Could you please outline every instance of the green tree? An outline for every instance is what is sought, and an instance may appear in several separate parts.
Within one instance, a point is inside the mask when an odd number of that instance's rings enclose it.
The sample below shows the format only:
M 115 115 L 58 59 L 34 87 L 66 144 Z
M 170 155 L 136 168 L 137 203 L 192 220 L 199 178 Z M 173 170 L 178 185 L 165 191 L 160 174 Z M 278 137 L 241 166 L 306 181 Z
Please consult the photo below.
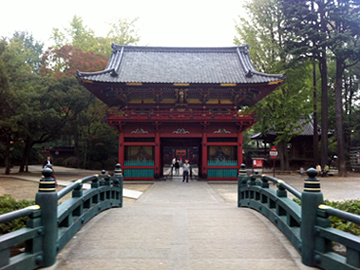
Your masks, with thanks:
M 237 45 L 249 42 L 250 54 L 256 68 L 260 71 L 268 73 L 279 73 L 286 72 L 286 78 L 285 83 L 255 106 L 259 119 L 261 119 L 257 125 L 257 129 L 260 129 L 263 134 L 272 129 L 276 133 L 277 137 L 276 142 L 278 145 L 281 169 L 289 169 L 289 158 L 287 152 L 287 143 L 291 138 L 299 133 L 299 122 L 300 116 L 310 113 L 311 109 L 308 101 L 310 98 L 310 88 L 306 83 L 310 82 L 309 76 L 308 63 L 291 64 L 284 50 L 284 43 L 287 38 L 288 33 L 283 30 L 284 19 L 282 13 L 280 3 L 275 0 L 266 0 L 256 1 L 254 0 L 249 2 L 244 6 L 250 19 L 239 18 L 241 23 L 236 26 L 238 36 L 234 40 Z
M 95 46 L 97 42 L 94 31 L 84 24 L 82 18 L 75 15 L 70 23 L 70 27 L 66 28 L 62 32 L 58 28 L 54 28 L 52 34 L 50 38 L 55 42 L 54 49 L 59 49 L 66 45 L 71 45 L 75 47 L 79 48 L 86 52 Z
M 329 76 L 327 66 L 329 61 L 328 55 L 335 60 L 336 66 L 336 70 L 334 84 L 334 89 L 336 124 L 337 150 L 337 154 L 339 158 L 339 174 L 345 177 L 346 173 L 345 142 L 343 127 L 343 97 L 344 83 L 343 78 L 345 70 L 358 62 L 360 57 L 360 46 L 358 41 L 360 33 L 360 1 L 357 0 L 353 1 L 346 0 L 338 1 L 330 0 L 314 1 L 307 1 L 283 0 L 282 2 L 286 19 L 287 30 L 293 33 L 288 44 L 290 50 L 294 55 L 302 57 L 312 57 L 319 61 L 322 83 L 322 152 L 322 164 L 327 163 L 328 158 L 327 154 L 328 149 L 327 145 L 328 117 L 329 110 L 328 105 L 328 80 Z M 326 51 L 330 48 L 331 54 Z
M 96 55 L 104 55 L 110 58 L 111 50 L 111 43 L 122 45 L 136 45 L 140 40 L 136 26 L 138 18 L 132 19 L 119 19 L 108 25 L 110 29 L 106 37 L 99 37 L 95 36 L 95 32 L 90 28 L 84 24 L 82 18 L 75 15 L 69 27 L 62 30 L 54 27 L 51 37 L 55 44 L 54 43 L 53 49 L 60 49 L 66 45 L 70 45 L 73 47 L 79 48 L 84 52 L 92 52 Z
M 326 33 L 327 29 L 329 4 L 328 0 L 311 1 L 299 0 L 281 0 L 282 10 L 284 18 L 284 23 L 285 29 L 288 33 L 288 37 L 285 43 L 286 51 L 294 56 L 296 61 L 303 59 L 314 59 L 318 62 L 321 80 L 321 162 L 323 167 L 328 161 L 328 80 L 328 67 L 327 62 L 328 58 L 327 49 L 328 42 Z
M 10 42 L 3 38 L 0 42 L 0 122 L 0 137 L 5 160 L 6 174 L 10 174 L 11 146 L 11 142 L 15 139 L 17 139 L 17 134 L 19 127 L 19 121 L 21 117 L 18 108 L 18 103 L 21 99 L 21 96 L 18 96 L 17 89 L 21 86 L 23 79 L 31 75 L 31 69 L 26 63 L 26 56 L 24 53 L 24 47 L 20 39 L 12 39 Z
M 15 39 L 20 39 L 23 43 L 24 49 L 24 53 L 26 56 L 25 62 L 30 66 L 31 70 L 37 74 L 39 74 L 40 68 L 42 64 L 41 57 L 41 56 L 43 52 L 43 48 L 44 44 L 38 41 L 36 41 L 32 35 L 25 31 L 19 32 L 21 31 L 16 31 L 13 35 L 14 40 Z
M 337 140 L 337 149 L 339 168 L 339 175 L 346 176 L 345 140 L 343 128 L 343 118 L 344 120 L 343 108 L 344 76 L 345 70 L 357 64 L 360 60 L 360 1 L 346 1 L 333 1 L 329 13 L 328 38 L 332 41 L 328 45 L 334 56 L 336 62 L 335 93 L 336 130 Z

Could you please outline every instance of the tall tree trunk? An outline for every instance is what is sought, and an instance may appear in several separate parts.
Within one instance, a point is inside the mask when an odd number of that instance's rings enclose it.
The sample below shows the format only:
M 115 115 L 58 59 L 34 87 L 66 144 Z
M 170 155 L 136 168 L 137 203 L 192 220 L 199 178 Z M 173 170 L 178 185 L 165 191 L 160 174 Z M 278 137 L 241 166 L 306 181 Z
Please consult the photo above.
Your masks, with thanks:
M 325 38 L 324 36 L 322 42 L 320 52 L 320 56 L 319 63 L 321 78 L 321 138 L 321 165 L 324 169 L 324 165 L 328 163 L 328 96 L 327 63 L 327 47 L 325 43 Z M 325 1 L 319 1 L 318 6 L 320 17 L 320 25 L 321 35 L 325 36 L 327 32 L 328 23 L 326 14 Z
M 313 147 L 313 151 L 314 165 L 317 164 L 319 164 L 319 143 L 318 124 L 317 104 L 317 87 L 316 68 L 316 64 L 314 61 L 313 66 L 313 100 L 314 104 L 313 123 Z
M 8 175 L 10 174 L 11 168 L 11 134 L 7 133 L 6 136 L 6 141 L 5 158 L 5 174 Z
M 336 123 L 337 147 L 339 176 L 346 176 L 346 169 L 345 148 L 343 127 L 342 108 L 342 76 L 344 69 L 344 63 L 340 60 L 336 60 L 336 73 L 335 96 L 335 103 Z
M 29 140 L 25 141 L 25 145 L 24 147 L 22 160 L 20 165 L 19 172 L 24 172 L 24 171 L 28 172 L 28 163 L 29 155 L 33 146 L 34 145 L 32 141 L 27 141 Z
M 280 163 L 280 169 L 283 170 L 289 170 L 289 157 L 287 149 L 287 143 L 286 141 L 282 141 L 276 146 L 278 147 Z
M 324 165 L 328 163 L 328 95 L 327 74 L 326 47 L 324 46 L 322 50 L 322 56 L 319 61 L 319 65 L 321 77 L 321 165 L 323 169 Z

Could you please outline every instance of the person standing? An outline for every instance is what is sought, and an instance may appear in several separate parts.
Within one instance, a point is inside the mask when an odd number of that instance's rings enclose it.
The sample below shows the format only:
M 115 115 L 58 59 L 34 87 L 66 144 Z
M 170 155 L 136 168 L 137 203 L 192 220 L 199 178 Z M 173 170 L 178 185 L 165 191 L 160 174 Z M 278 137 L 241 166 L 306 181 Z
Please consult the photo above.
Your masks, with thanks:
M 46 161 L 44 162 L 43 167 L 44 169 L 46 166 L 47 165 L 52 165 L 52 161 L 50 157 L 51 156 L 48 156 Z
M 180 165 L 179 167 L 179 162 L 177 159 L 175 162 L 175 166 L 174 164 L 175 168 L 175 174 L 179 175 L 177 174 L 179 174 L 179 169 Z
M 189 160 L 185 160 L 185 163 L 183 165 L 183 181 L 181 182 L 184 182 L 186 180 L 187 183 L 189 179 L 190 169 L 190 165 L 188 161 Z
M 172 159 L 171 166 L 171 175 L 173 175 L 173 172 L 175 169 L 176 158 L 175 157 Z

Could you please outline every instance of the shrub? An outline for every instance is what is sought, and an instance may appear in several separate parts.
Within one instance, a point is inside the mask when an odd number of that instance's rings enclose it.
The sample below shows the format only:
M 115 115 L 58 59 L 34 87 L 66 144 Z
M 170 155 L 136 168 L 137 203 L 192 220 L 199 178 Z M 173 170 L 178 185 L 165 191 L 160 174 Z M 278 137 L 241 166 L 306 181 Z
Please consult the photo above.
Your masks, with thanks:
M 325 199 L 324 204 L 342 211 L 348 212 L 353 214 L 360 215 L 360 200 L 335 201 L 330 201 L 326 200 Z M 330 216 L 330 219 L 332 223 L 332 227 L 336 229 L 356 235 L 360 236 L 360 225 L 358 225 L 352 222 L 338 218 L 339 217 Z M 293 201 L 294 201 L 300 205 L 301 205 L 301 200 L 297 198 L 294 198 Z
M 54 165 L 59 166 L 63 166 L 65 161 L 65 159 L 63 158 L 55 158 L 54 161 Z
M 117 163 L 117 160 L 114 158 L 109 158 L 105 161 L 104 165 L 104 169 L 107 170 L 114 170 Z M 124 165 L 122 164 L 121 164 L 122 166 Z
M 331 202 L 325 199 L 324 204 L 343 211 L 358 215 L 360 215 L 360 200 L 355 200 L 339 201 Z M 332 227 L 355 235 L 360 235 L 360 225 L 358 225 L 352 222 L 338 218 L 339 217 L 330 216 L 330 218 L 332 222 Z
M 4 214 L 10 212 L 24 208 L 35 204 L 35 201 L 31 201 L 23 200 L 16 201 L 11 195 L 7 194 L 3 195 L 0 195 L 0 214 Z M 0 224 L 0 235 L 2 235 L 25 227 L 26 223 L 27 217 L 23 217 L 25 218 L 20 218 L 10 222 L 6 223 Z
M 78 158 L 76 157 L 71 157 L 67 158 L 64 162 L 64 166 L 71 168 L 78 168 L 79 162 Z
M 101 171 L 103 168 L 103 167 L 102 163 L 98 162 L 95 162 L 91 164 L 90 169 L 93 170 L 97 170 Z

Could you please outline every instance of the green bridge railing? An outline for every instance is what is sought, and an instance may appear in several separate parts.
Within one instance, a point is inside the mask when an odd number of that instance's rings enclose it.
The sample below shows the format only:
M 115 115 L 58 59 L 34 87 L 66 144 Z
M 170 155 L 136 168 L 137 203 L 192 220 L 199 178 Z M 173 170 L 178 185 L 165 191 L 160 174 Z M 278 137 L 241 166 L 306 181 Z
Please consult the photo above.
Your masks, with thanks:
M 85 223 L 102 211 L 114 207 L 122 207 L 123 177 L 120 164 L 117 164 L 113 177 L 103 174 L 83 178 L 58 192 L 55 191 L 55 182 L 52 176 L 52 169 L 44 169 L 42 178 L 39 185 L 39 191 L 36 195 L 36 205 L 9 213 L 0 216 L 0 224 L 5 223 L 23 217 L 29 217 L 25 228 L 0 236 L 0 269 L 33 269 L 50 266 L 55 263 L 57 254 Z M 257 210 L 269 219 L 278 229 L 282 231 L 302 256 L 302 261 L 305 265 L 319 267 L 323 269 L 360 269 L 360 237 L 332 228 L 329 216 L 335 216 L 360 225 L 360 216 L 349 213 L 323 205 L 323 195 L 320 189 L 320 181 L 316 178 L 317 172 L 313 167 L 307 171 L 308 177 L 304 183 L 304 191 L 301 192 L 281 180 L 265 175 L 248 175 L 244 163 L 239 170 L 238 181 L 238 207 L 247 207 Z M 335 253 L 332 246 L 333 242 L 339 243 L 347 247 L 345 256 Z M 18 255 L 10 256 L 11 248 L 21 243 L 25 243 L 25 251 Z M 59 205 L 57 201 L 72 191 L 72 197 Z M 286 196 L 288 192 L 301 200 L 301 206 Z M 91 181 L 91 189 L 82 190 L 82 185 Z M 276 184 L 277 189 L 270 188 L 269 182 Z
M 28 217 L 25 228 L 0 236 L 0 269 L 34 269 L 53 265 L 56 261 L 56 257 L 58 253 L 75 234 L 92 218 L 96 215 L 105 210 L 114 207 L 122 207 L 123 197 L 123 178 L 121 166 L 117 164 L 112 177 L 106 175 L 104 170 L 101 175 L 96 175 L 83 178 L 68 186 L 57 193 L 55 189 L 55 181 L 51 176 L 53 172 L 50 168 L 43 169 L 43 178 L 40 179 L 39 188 L 35 201 L 36 205 L 23 209 L 0 215 L 0 224 L 8 222 L 23 217 Z M 25 250 L 20 254 L 11 257 L 11 247 L 21 244 L 25 243 Z M 59 205 L 58 201 L 72 191 L 72 197 Z M 88 183 L 91 182 L 91 188 L 87 190 L 82 189 L 84 183 Z
M 332 228 L 329 216 L 334 216 L 360 225 L 360 216 L 349 213 L 336 209 L 324 205 L 323 196 L 320 189 L 320 181 L 316 178 L 317 172 L 314 168 L 307 170 L 308 177 L 304 182 L 304 191 L 301 192 L 281 180 L 265 175 L 247 175 L 247 171 L 243 163 L 239 171 L 238 182 L 238 207 L 248 207 L 258 211 L 268 218 L 290 241 L 302 256 L 302 262 L 308 266 L 315 266 L 324 269 L 360 269 L 360 237 Z M 346 246 L 346 255 L 344 256 L 333 251 L 333 243 L 338 243 Z M 301 200 L 301 206 L 286 196 L 289 191 L 292 195 Z M 276 184 L 277 188 L 276 190 L 269 187 L 269 182 Z

